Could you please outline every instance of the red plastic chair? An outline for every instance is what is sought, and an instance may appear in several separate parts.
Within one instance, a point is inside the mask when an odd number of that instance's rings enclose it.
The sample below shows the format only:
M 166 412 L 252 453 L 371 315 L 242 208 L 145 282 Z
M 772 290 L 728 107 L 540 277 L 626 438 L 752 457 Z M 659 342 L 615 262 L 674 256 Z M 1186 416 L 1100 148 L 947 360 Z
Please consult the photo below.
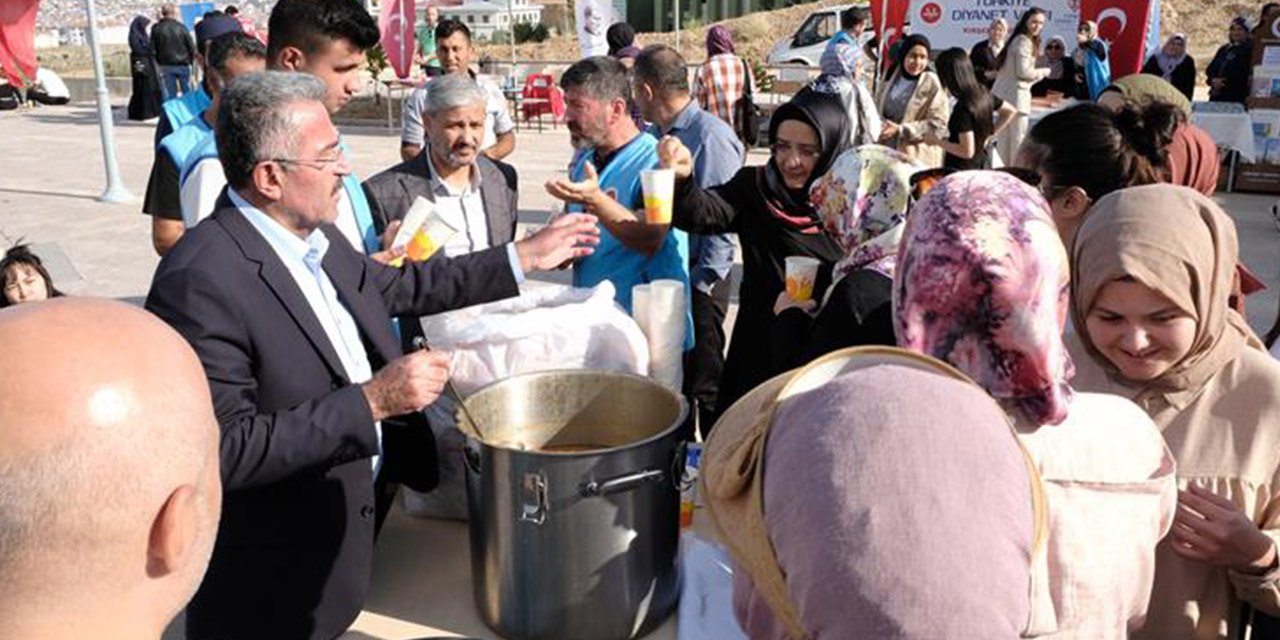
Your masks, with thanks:
M 562 89 L 557 86 L 552 86 L 549 93 L 551 113 L 553 117 L 553 123 L 564 123 L 566 109 L 564 93 Z
M 533 117 L 540 117 L 545 114 L 554 115 L 551 96 L 554 88 L 554 78 L 548 74 L 531 74 L 526 77 L 522 91 L 521 112 L 523 119 L 527 122 Z

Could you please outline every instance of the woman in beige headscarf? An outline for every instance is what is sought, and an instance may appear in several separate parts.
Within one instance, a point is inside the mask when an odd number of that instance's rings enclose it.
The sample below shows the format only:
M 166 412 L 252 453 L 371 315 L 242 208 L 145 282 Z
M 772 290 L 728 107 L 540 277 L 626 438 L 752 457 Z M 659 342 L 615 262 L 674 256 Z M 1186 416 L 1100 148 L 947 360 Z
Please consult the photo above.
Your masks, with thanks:
M 1072 263 L 1072 313 L 1084 354 L 1076 358 L 1078 389 L 1114 393 L 1133 399 L 1152 416 L 1177 460 L 1180 491 L 1175 527 L 1158 549 L 1155 582 L 1146 625 L 1136 638 L 1243 638 L 1242 606 L 1274 616 L 1280 614 L 1280 567 L 1277 563 L 1276 540 L 1280 538 L 1280 374 L 1280 363 L 1248 345 L 1249 328 L 1227 304 L 1239 251 L 1234 224 L 1214 201 L 1192 189 L 1161 184 L 1130 188 L 1110 194 L 1095 205 L 1075 238 Z

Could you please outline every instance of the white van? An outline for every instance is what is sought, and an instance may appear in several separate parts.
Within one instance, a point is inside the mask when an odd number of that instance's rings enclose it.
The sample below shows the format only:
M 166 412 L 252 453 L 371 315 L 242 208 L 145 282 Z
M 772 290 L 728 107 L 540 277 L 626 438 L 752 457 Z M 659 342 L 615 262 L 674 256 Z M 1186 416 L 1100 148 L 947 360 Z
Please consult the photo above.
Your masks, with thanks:
M 822 7 L 811 12 L 792 36 L 779 40 L 766 57 L 766 63 L 771 65 L 790 64 L 798 64 L 817 67 L 828 42 L 840 29 L 840 13 L 851 7 L 858 6 L 869 9 L 869 2 Z

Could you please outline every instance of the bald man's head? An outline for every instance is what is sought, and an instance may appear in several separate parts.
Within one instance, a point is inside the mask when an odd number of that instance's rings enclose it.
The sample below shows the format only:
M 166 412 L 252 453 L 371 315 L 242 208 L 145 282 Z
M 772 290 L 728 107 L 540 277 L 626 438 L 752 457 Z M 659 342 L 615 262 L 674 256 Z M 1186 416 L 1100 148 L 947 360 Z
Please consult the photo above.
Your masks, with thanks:
M 0 360 L 0 614 L 55 616 L 60 608 L 71 614 L 97 611 L 129 620 L 132 629 L 163 628 L 191 596 L 204 573 L 216 531 L 221 491 L 218 472 L 218 432 L 206 379 L 196 355 L 179 335 L 147 312 L 116 302 L 83 298 L 64 298 L 37 305 L 22 305 L 0 311 L 0 344 L 5 344 L 5 357 Z

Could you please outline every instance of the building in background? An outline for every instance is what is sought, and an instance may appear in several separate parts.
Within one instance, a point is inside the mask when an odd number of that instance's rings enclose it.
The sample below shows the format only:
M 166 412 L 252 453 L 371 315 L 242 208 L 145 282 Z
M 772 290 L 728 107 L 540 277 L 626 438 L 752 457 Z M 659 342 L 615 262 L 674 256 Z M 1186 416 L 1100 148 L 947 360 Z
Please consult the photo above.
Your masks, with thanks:
M 441 19 L 455 19 L 467 25 L 476 40 L 490 40 L 496 32 L 509 33 L 514 24 L 523 23 L 534 25 L 542 23 L 543 6 L 526 0 L 470 0 L 459 5 L 438 7 Z

